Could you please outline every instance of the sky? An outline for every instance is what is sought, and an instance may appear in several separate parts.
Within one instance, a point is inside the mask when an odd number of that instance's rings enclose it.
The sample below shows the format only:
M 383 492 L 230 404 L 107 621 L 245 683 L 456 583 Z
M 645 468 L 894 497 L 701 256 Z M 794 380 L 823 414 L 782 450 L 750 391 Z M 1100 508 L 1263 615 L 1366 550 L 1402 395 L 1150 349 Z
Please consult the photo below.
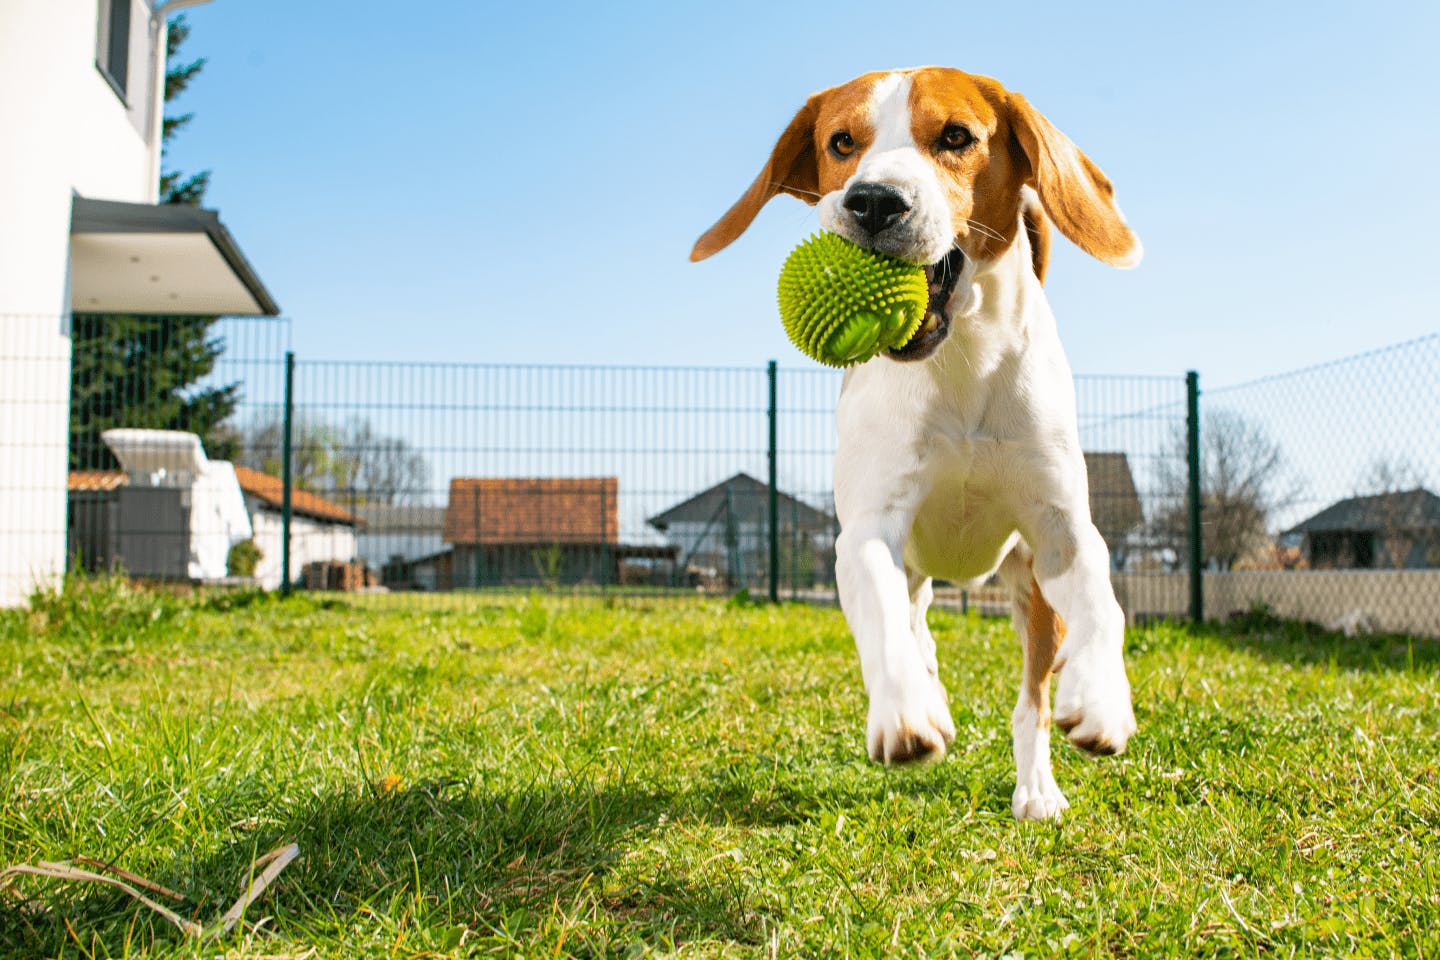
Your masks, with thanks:
M 1147 257 L 1130 272 L 1101 265 L 1058 237 L 1046 286 L 1072 366 L 1078 373 L 1176 375 L 1195 368 L 1206 385 L 1230 384 L 1387 345 L 1440 329 L 1435 263 L 1440 187 L 1429 166 L 1440 153 L 1439 3 L 909 2 L 543 3 L 219 0 L 186 13 L 193 30 L 183 52 L 208 64 L 174 108 L 195 114 L 168 153 L 167 167 L 213 170 L 206 206 L 216 208 L 293 324 L 293 348 L 304 359 L 711 365 L 810 364 L 786 341 L 775 306 L 775 281 L 786 252 L 818 226 L 812 207 L 778 197 L 733 246 L 699 265 L 687 261 L 692 242 L 744 192 L 804 97 L 869 70 L 937 63 L 995 77 L 1030 100 L 1107 172 Z

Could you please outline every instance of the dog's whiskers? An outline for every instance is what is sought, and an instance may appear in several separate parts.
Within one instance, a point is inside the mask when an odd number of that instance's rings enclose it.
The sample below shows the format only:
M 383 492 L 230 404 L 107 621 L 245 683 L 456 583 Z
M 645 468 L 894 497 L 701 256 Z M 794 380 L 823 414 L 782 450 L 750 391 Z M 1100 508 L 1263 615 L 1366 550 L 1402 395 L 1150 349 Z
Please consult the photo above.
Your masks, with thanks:
M 805 190 L 776 181 L 771 181 L 767 184 L 772 187 L 796 194 L 801 194 L 814 197 L 818 200 L 822 198 L 822 194 L 812 191 Z
M 1001 243 L 1005 243 L 1005 238 L 998 233 L 984 225 L 976 221 L 966 218 L 964 222 L 981 235 L 997 241 Z

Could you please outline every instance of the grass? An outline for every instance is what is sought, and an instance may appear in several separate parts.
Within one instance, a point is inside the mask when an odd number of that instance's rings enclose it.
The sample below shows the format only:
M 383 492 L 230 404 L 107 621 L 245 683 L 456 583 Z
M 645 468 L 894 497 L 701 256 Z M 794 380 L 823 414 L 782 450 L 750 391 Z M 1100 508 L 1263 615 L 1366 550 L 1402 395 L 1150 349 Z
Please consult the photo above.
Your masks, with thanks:
M 1126 756 L 1095 762 L 1056 742 L 1056 775 L 1073 806 L 1062 824 L 1015 824 L 1007 811 L 1013 780 L 1007 726 L 1019 673 L 1017 645 L 1006 622 L 933 614 L 960 739 L 945 763 L 890 773 L 863 761 L 863 691 L 845 622 L 835 610 L 692 600 L 481 598 L 445 609 L 388 609 L 244 594 L 180 599 L 103 581 L 0 617 L 0 865 L 88 856 L 112 862 L 185 895 L 182 913 L 209 924 L 237 897 L 254 857 L 292 839 L 302 854 L 250 909 L 246 925 L 218 942 L 195 943 L 115 890 L 22 877 L 14 885 L 31 903 L 0 899 L 0 957 L 716 956 L 1440 955 L 1439 644 L 1392 637 L 1350 640 L 1265 620 L 1196 632 L 1165 625 L 1132 632 L 1128 652 L 1141 732 Z

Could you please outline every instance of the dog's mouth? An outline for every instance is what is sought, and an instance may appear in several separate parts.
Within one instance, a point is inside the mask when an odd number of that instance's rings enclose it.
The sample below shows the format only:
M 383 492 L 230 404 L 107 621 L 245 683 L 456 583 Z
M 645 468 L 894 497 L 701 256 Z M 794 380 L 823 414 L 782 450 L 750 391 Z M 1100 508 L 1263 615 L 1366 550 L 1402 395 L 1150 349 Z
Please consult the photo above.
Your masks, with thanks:
M 947 337 L 950 329 L 950 320 L 945 309 L 964 266 L 964 255 L 959 247 L 953 247 L 945 257 L 925 268 L 929 289 L 929 298 L 924 319 L 916 333 L 903 347 L 886 351 L 886 355 L 895 360 L 905 362 L 921 360 L 929 357 Z

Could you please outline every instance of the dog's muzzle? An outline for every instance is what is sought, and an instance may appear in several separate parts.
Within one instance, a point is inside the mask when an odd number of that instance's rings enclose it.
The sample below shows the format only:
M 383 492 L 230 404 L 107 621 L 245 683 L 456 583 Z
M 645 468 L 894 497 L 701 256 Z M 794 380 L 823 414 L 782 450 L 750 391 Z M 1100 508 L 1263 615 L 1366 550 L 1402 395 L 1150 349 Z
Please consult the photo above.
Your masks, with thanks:
M 964 253 L 957 247 L 953 247 L 945 257 L 925 268 L 929 289 L 929 298 L 924 319 L 915 336 L 902 348 L 886 351 L 887 356 L 897 361 L 908 362 L 922 360 L 930 356 L 948 336 L 951 322 L 946 307 L 964 267 Z
M 868 237 L 873 238 L 901 222 L 910 212 L 911 204 L 897 189 L 882 183 L 862 182 L 854 185 L 846 193 L 842 204 L 860 230 Z

